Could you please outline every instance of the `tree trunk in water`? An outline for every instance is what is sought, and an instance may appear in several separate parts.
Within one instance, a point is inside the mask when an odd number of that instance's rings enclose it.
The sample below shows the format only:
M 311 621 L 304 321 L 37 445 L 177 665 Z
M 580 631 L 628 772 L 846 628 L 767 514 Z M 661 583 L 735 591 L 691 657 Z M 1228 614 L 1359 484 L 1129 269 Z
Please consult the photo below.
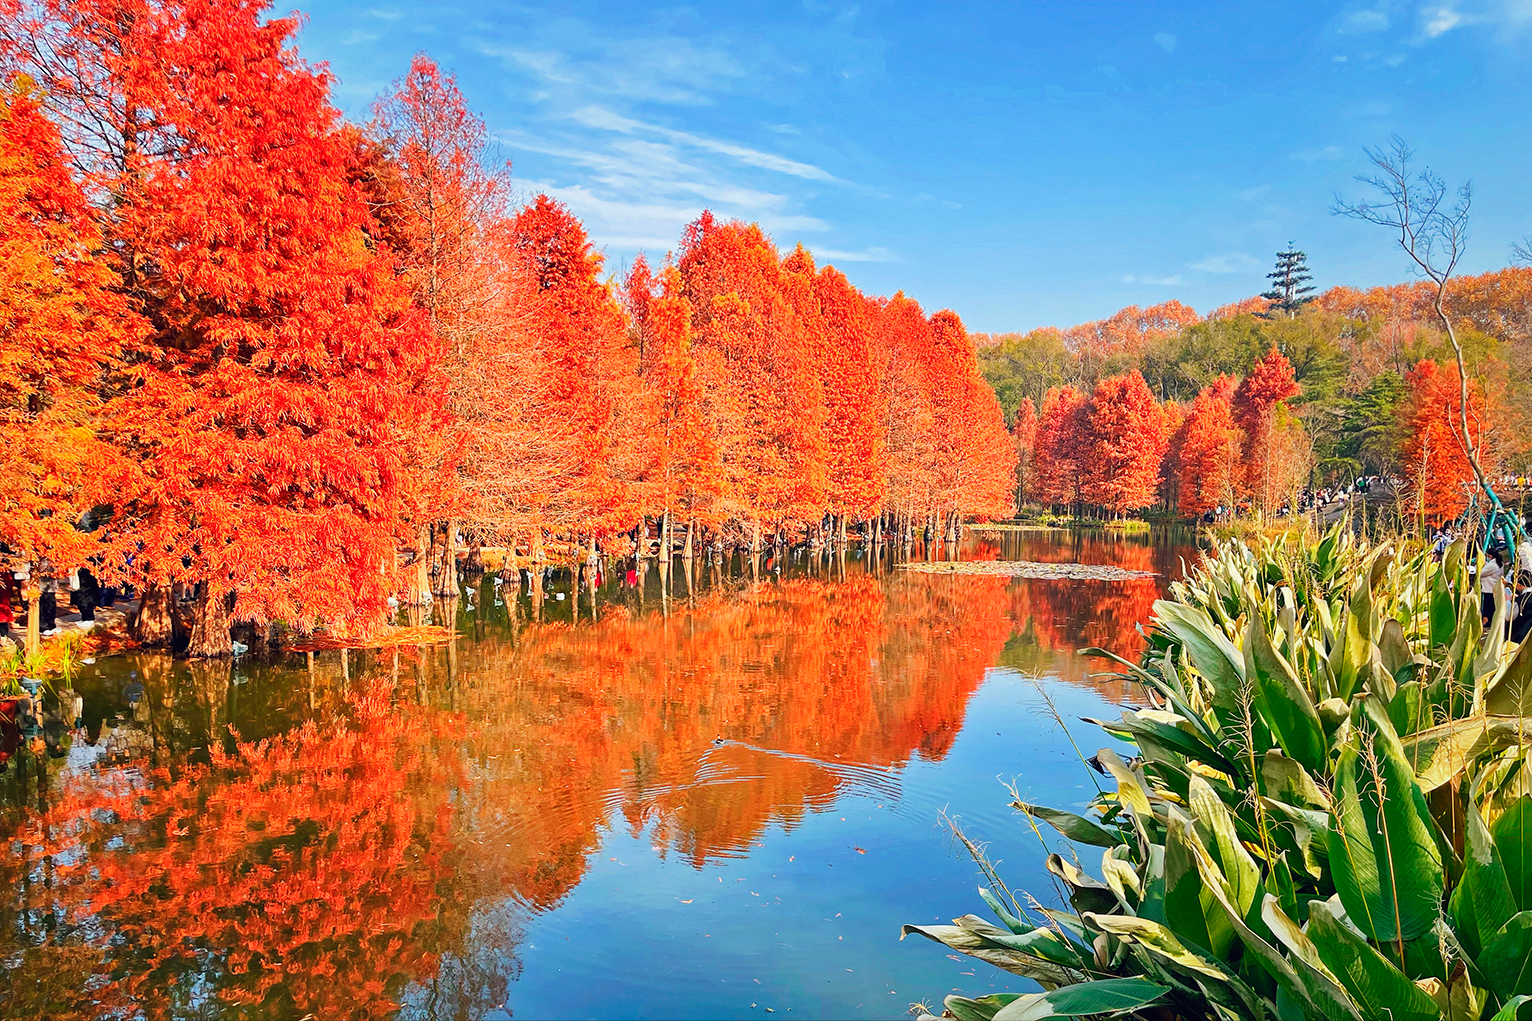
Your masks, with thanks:
M 231 653 L 230 627 L 232 620 L 226 592 L 216 591 L 211 585 L 204 583 L 197 604 L 187 655 L 194 658 L 225 656 Z
M 131 634 L 143 647 L 161 647 L 170 645 L 173 639 L 174 627 L 171 593 L 168 587 L 151 583 L 145 585 L 140 595 L 139 606 L 132 625 Z
M 409 601 L 413 605 L 428 605 L 430 601 L 431 587 L 429 563 L 431 544 L 430 524 L 424 524 L 419 527 L 417 538 L 418 548 L 417 552 L 414 590 Z
M 456 544 L 457 522 L 449 518 L 444 524 L 443 548 L 440 574 L 438 578 L 438 587 L 437 594 L 450 598 L 456 596 L 458 591 L 458 582 L 456 560 Z

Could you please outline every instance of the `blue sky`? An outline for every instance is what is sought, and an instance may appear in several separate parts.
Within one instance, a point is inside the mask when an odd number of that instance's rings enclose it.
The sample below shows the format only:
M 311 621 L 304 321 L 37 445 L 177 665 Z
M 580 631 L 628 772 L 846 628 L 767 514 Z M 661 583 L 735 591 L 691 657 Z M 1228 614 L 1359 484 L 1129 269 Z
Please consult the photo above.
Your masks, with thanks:
M 1261 291 L 1273 253 L 1291 239 L 1308 252 L 1318 285 L 1367 285 L 1407 279 L 1406 264 L 1383 231 L 1328 215 L 1335 191 L 1360 194 L 1350 177 L 1367 168 L 1360 148 L 1402 134 L 1448 182 L 1472 181 L 1475 192 L 1468 272 L 1504 266 L 1512 242 L 1532 231 L 1532 0 L 1433 0 L 1422 2 L 1141 4 L 735 3 L 689 7 L 628 4 L 409 4 L 391 0 L 310 0 L 300 50 L 338 75 L 337 102 L 358 117 L 420 50 L 457 75 L 469 102 L 486 120 L 525 195 L 545 190 L 572 206 L 616 270 L 640 250 L 662 257 L 701 209 L 759 221 L 784 249 L 800 241 L 874 294 L 903 290 L 930 308 L 953 307 L 974 330 L 1008 330 L 1097 319 L 1125 305 L 1179 299 L 1202 310 Z

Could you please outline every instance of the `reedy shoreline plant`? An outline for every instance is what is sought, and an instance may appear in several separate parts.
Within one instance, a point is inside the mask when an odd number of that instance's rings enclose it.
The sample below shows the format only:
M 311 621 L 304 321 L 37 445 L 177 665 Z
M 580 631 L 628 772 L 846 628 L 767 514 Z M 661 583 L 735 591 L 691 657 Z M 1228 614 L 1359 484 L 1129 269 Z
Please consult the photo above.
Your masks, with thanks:
M 1428 551 L 1402 544 L 1369 545 L 1337 530 L 1315 542 L 1303 536 L 1225 543 L 1156 604 L 1146 653 L 1136 665 L 1094 648 L 1144 687 L 1148 707 L 1125 709 L 1117 722 L 1088 720 L 1139 749 L 1129 761 L 1105 748 L 1089 761 L 1118 785 L 1091 801 L 1092 817 L 1014 801 L 1031 823 L 1046 822 L 1076 844 L 1102 848 L 1100 879 L 1057 853 L 1046 861 L 1070 903 L 1058 911 L 979 890 L 1001 925 L 968 914 L 950 925 L 904 927 L 1041 984 L 1043 993 L 946 998 L 946 1017 L 1003 1021 L 1087 1015 L 1224 1019 L 1512 1019 L 1532 997 L 1532 769 L 1528 749 L 1532 642 L 1506 643 L 1503 604 L 1488 629 L 1481 626 L 1479 595 L 1461 540 L 1437 564 Z

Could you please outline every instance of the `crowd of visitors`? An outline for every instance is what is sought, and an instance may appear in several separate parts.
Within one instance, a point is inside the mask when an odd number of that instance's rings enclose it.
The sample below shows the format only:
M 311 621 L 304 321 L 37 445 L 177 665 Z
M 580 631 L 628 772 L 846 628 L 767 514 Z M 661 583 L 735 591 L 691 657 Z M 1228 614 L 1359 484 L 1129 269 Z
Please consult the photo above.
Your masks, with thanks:
M 25 626 L 28 607 L 24 593 L 29 584 L 34 581 L 39 592 L 38 605 L 39 633 L 45 637 L 59 634 L 59 595 L 64 593 L 67 603 L 80 613 L 79 628 L 87 631 L 95 624 L 97 607 L 111 607 L 120 596 L 116 587 L 102 586 L 87 566 L 66 574 L 57 573 L 49 560 L 45 558 L 38 563 L 35 573 L 25 566 L 0 568 L 0 638 L 9 638 L 13 628 Z
M 1476 550 L 1483 549 L 1483 567 L 1480 571 L 1476 565 L 1477 558 L 1470 559 L 1470 571 L 1475 572 L 1481 596 L 1481 617 L 1485 628 L 1491 625 L 1501 601 L 1509 602 L 1505 620 L 1510 640 L 1520 643 L 1532 630 L 1532 515 L 1525 519 L 1519 543 L 1513 550 L 1500 539 L 1476 534 L 1471 537 L 1471 547 Z M 1462 534 L 1455 527 L 1445 526 L 1434 532 L 1432 546 L 1433 556 L 1439 561 L 1447 549 Z
M 1394 475 L 1357 476 L 1352 482 L 1316 488 L 1306 488 L 1297 496 L 1297 513 L 1322 512 L 1358 499 L 1365 499 L 1368 493 L 1381 488 L 1393 493 L 1402 483 L 1402 479 Z M 1211 524 L 1242 516 L 1254 507 L 1248 499 L 1231 505 L 1220 504 L 1203 515 L 1203 522 Z M 1277 510 L 1277 517 L 1287 517 L 1294 513 L 1293 500 L 1287 500 Z

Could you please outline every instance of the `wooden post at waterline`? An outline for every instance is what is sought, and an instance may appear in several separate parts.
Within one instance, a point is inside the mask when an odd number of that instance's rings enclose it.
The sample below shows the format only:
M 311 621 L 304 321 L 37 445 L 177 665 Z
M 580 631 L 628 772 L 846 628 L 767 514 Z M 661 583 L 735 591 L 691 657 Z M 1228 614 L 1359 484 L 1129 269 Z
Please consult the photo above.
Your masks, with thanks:
M 40 626 L 41 588 L 35 576 L 29 575 L 22 593 L 28 607 L 28 620 L 26 632 L 26 651 L 29 656 L 36 656 L 40 650 L 41 631 Z

